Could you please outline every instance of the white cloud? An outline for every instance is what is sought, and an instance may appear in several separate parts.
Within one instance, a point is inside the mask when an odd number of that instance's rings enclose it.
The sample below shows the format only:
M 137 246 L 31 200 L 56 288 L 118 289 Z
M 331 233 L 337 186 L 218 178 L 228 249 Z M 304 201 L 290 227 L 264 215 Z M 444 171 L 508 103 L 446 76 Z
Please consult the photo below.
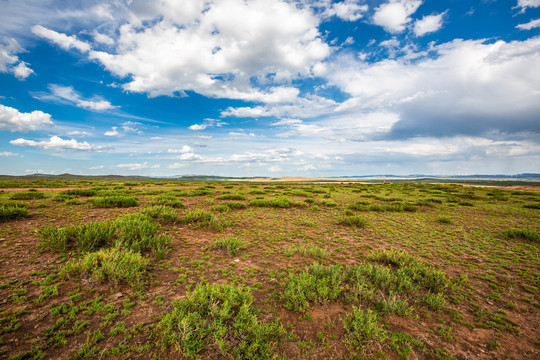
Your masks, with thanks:
M 49 101 L 73 105 L 88 110 L 99 111 L 110 110 L 118 107 L 119 106 L 114 106 L 109 102 L 100 97 L 94 96 L 93 98 L 87 99 L 81 96 L 81 94 L 74 90 L 73 86 L 63 86 L 54 84 L 50 84 L 48 87 L 51 93 L 45 92 L 40 92 L 32 93 L 33 97 L 42 101 Z
M 536 20 L 531 20 L 530 22 L 518 25 L 515 27 L 521 30 L 530 30 L 534 28 L 540 27 L 540 19 L 534 19 Z
M 431 15 L 425 16 L 421 19 L 417 20 L 414 24 L 414 32 L 416 36 L 422 36 L 429 33 L 435 32 L 441 29 L 443 25 L 443 17 L 446 13 L 442 13 L 437 15 Z
M 519 8 L 521 8 L 521 12 L 523 12 L 528 8 L 535 8 L 540 6 L 540 0 L 518 0 L 516 7 Z
M 65 50 L 76 49 L 84 53 L 88 52 L 92 49 L 89 44 L 77 39 L 74 35 L 70 36 L 51 30 L 40 25 L 36 25 L 32 27 L 32 31 L 34 34 L 44 38 L 58 45 Z
M 309 164 L 302 166 L 300 169 L 300 170 L 305 171 L 310 171 L 315 170 L 318 168 L 316 167 L 315 166 L 311 164 Z
M 164 138 L 162 137 L 156 136 L 154 137 L 150 137 L 150 140 L 157 141 L 164 140 Z
M 360 5 L 358 1 L 350 0 L 346 0 L 336 3 L 334 3 L 324 12 L 323 16 L 327 17 L 336 16 L 341 19 L 347 21 L 354 21 L 358 20 L 363 17 L 364 13 L 369 9 L 368 5 Z
M 328 78 L 330 83 L 352 96 L 336 109 L 341 112 L 368 112 L 386 110 L 398 114 L 399 120 L 393 127 L 394 134 L 429 134 L 437 136 L 451 135 L 456 132 L 476 134 L 493 129 L 501 131 L 540 131 L 537 119 L 540 112 L 540 77 L 536 69 L 540 68 L 540 36 L 523 41 L 486 43 L 482 40 L 457 40 L 432 47 L 430 56 L 421 56 L 412 61 L 407 58 L 387 59 L 372 63 L 365 62 L 345 55 L 332 65 Z
M 166 151 L 169 153 L 183 153 L 181 154 L 193 152 L 193 148 L 192 147 L 188 145 L 185 145 L 181 148 L 183 149 L 174 149 L 170 148 Z
M 83 142 L 79 142 L 75 139 L 67 140 L 61 138 L 57 136 L 51 136 L 48 141 L 39 141 L 29 140 L 21 138 L 14 140 L 10 141 L 10 144 L 18 146 L 24 146 L 37 147 L 42 148 L 46 150 L 55 150 L 59 151 L 66 150 L 94 151 L 100 152 L 109 149 L 108 147 L 91 145 L 85 141 Z
M 11 73 L 20 80 L 25 79 L 29 76 L 35 72 L 27 66 L 28 64 L 20 59 L 16 54 L 20 53 L 25 51 L 18 43 L 15 39 L 11 38 L 4 41 L 8 42 L 6 44 L 0 43 L 0 73 Z
M 283 171 L 281 167 L 276 165 L 274 166 L 273 166 L 269 168 L 268 167 L 268 171 L 273 172 L 279 172 Z
M 102 169 L 105 167 L 102 165 L 98 165 L 100 166 L 95 166 L 88 168 L 91 170 L 95 170 Z
M 67 132 L 67 135 L 72 136 L 82 136 L 80 137 L 88 136 L 92 136 L 92 133 L 85 131 L 81 131 L 75 130 L 77 131 L 73 131 Z
M 149 168 L 148 162 L 143 162 L 145 163 L 137 163 L 123 164 L 119 164 L 115 166 L 118 168 L 126 168 L 131 171 L 135 171 L 144 169 Z
M 414 14 L 423 1 L 421 0 L 390 0 L 390 1 L 379 6 L 376 10 L 373 16 L 373 20 L 375 24 L 383 27 L 387 31 L 393 33 L 399 33 L 405 30 L 405 26 L 411 21 L 410 15 Z
M 191 152 L 186 152 L 188 153 L 184 153 L 179 156 L 178 155 L 178 159 L 188 161 L 198 160 L 202 160 L 206 158 L 205 157 L 201 155 Z
M 199 0 L 188 0 L 180 1 L 165 0 L 151 3 L 133 2 L 127 6 L 125 20 L 118 23 L 116 43 L 110 51 L 92 49 L 89 44 L 78 39 L 73 35 L 69 36 L 38 25 L 33 27 L 34 33 L 52 41 L 65 49 L 77 49 L 99 62 L 111 73 L 122 78 L 129 78 L 128 82 L 122 85 L 126 91 L 143 92 L 151 96 L 183 94 L 187 91 L 194 91 L 205 96 L 271 103 L 289 102 L 298 96 L 298 89 L 285 85 L 292 80 L 311 75 L 313 67 L 330 54 L 330 48 L 321 38 L 318 28 L 320 20 L 311 10 L 282 0 L 228 0 L 203 2 Z M 347 1 L 337 7 L 339 15 L 351 19 L 357 18 L 359 11 L 365 8 L 351 1 Z M 101 43 L 110 42 L 97 34 Z
M 107 131 L 103 134 L 106 136 L 117 137 L 122 137 L 123 135 L 119 132 L 117 131 L 118 127 L 112 127 L 112 130 Z
M 11 152 L 3 151 L 4 152 L 0 152 L 0 156 L 8 157 L 19 156 L 19 154 Z
M 114 39 L 113 39 L 110 37 L 95 30 L 93 33 L 94 41 L 101 44 L 110 45 L 114 45 Z
M 247 137 L 245 136 L 255 137 L 255 135 L 254 133 L 236 132 L 229 132 L 228 135 L 236 137 Z
M 228 123 L 222 121 L 217 119 L 205 118 L 203 124 L 194 124 L 188 127 L 191 130 L 197 131 L 202 130 L 204 130 L 209 127 L 221 127 L 225 125 L 228 125 Z
M 20 113 L 17 109 L 0 104 L 0 130 L 7 130 L 12 132 L 17 131 L 25 132 L 39 129 L 44 126 L 49 126 L 53 124 L 51 120 L 51 115 L 38 110 L 33 111 L 29 113 Z

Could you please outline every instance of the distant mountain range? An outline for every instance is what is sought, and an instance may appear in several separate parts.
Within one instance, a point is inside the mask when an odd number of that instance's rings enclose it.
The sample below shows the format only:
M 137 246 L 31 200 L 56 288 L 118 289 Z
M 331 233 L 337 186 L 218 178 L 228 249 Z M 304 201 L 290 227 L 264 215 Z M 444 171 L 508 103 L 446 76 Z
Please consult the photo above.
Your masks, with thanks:
M 279 180 L 279 177 L 232 177 L 209 175 L 202 175 L 192 174 L 163 177 L 111 175 L 76 175 L 67 173 L 58 175 L 37 173 L 35 174 L 16 176 L 4 175 L 0 175 L 0 179 L 8 180 L 11 179 L 39 179 L 78 180 L 98 180 L 121 181 L 164 181 L 169 180 L 192 181 L 228 181 L 258 179 L 265 180 Z M 479 180 L 540 181 L 540 174 L 534 173 L 524 173 L 520 174 L 508 175 L 503 174 L 495 175 L 428 175 L 422 174 L 400 175 L 385 174 L 383 175 L 366 175 L 344 176 L 320 177 L 314 178 L 304 177 L 298 179 L 301 181 L 323 181 L 326 179 L 332 181 L 339 181 L 339 179 L 380 180 L 398 181 L 401 180 L 414 180 L 427 181 L 431 179 L 438 180 Z

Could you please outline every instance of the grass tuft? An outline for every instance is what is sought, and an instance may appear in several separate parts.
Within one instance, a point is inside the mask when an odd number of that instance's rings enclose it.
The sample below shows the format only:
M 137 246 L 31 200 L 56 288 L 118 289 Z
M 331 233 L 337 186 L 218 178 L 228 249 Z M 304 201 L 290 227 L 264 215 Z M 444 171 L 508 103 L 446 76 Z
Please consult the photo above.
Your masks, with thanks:
M 277 344 L 281 336 L 286 332 L 279 322 L 265 323 L 258 320 L 257 313 L 252 306 L 254 298 L 248 289 L 231 285 L 201 284 L 184 299 L 174 305 L 172 312 L 164 315 L 159 324 L 162 335 L 162 343 L 164 347 L 174 345 L 186 356 L 191 358 L 200 357 L 201 352 L 211 349 L 220 353 L 223 357 L 238 359 L 269 359 L 274 357 Z
M 208 248 L 216 250 L 222 250 L 229 254 L 229 255 L 234 256 L 238 254 L 243 249 L 247 248 L 246 244 L 240 239 L 236 237 L 226 237 L 228 238 L 218 239 Z
M 506 238 L 513 239 L 518 238 L 535 242 L 540 242 L 540 236 L 537 232 L 533 230 L 521 229 L 514 229 L 510 228 L 512 229 L 507 229 L 503 234 Z
M 90 202 L 93 207 L 100 208 L 111 208 L 118 207 L 122 208 L 131 207 L 135 207 L 138 205 L 138 201 L 135 197 L 126 195 L 111 195 L 113 196 L 98 197 L 90 198 Z

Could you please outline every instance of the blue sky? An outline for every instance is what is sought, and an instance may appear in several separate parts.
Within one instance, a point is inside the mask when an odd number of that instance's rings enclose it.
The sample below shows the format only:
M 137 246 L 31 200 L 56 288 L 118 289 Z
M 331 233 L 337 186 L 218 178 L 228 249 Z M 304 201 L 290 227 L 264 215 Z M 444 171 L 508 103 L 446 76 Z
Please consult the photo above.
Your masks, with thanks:
M 0 162 L 2 174 L 48 173 L 154 175 L 210 174 L 228 176 L 327 176 L 381 174 L 488 174 L 540 172 L 540 0 L 445 0 L 341 0 L 209 0 L 113 1 L 3 0 L 0 18 Z

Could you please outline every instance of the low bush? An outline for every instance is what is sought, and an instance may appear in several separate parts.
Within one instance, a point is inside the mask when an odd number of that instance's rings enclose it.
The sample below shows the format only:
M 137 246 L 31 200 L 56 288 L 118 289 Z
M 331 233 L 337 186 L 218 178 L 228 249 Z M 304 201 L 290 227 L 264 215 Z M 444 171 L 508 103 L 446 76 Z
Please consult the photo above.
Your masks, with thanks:
M 112 221 L 98 222 L 93 222 L 81 225 L 77 225 L 64 228 L 59 228 L 47 226 L 42 227 L 40 233 L 42 239 L 40 245 L 57 252 L 64 252 L 71 249 L 74 249 L 80 252 L 86 252 L 93 251 L 105 247 L 117 246 L 139 252 L 151 249 L 157 253 L 163 252 L 167 248 L 171 241 L 170 237 L 163 235 L 157 235 L 159 226 L 151 221 L 149 218 L 140 214 L 122 216 Z
M 540 242 L 540 236 L 537 232 L 533 230 L 521 229 L 514 229 L 510 228 L 512 229 L 507 229 L 503 234 L 506 238 L 513 239 L 517 238 L 535 242 Z
M 197 228 L 204 227 L 208 228 L 213 231 L 222 231 L 224 227 L 216 218 L 214 214 L 202 209 L 194 209 L 196 210 L 191 210 L 185 213 L 183 219 L 180 221 L 185 224 L 189 224 Z
M 248 289 L 231 285 L 207 284 L 201 284 L 185 298 L 175 304 L 173 310 L 162 318 L 158 326 L 162 334 L 162 343 L 165 348 L 174 345 L 186 356 L 192 358 L 201 357 L 200 353 L 207 350 L 219 351 L 225 358 L 244 359 L 269 359 L 275 357 L 275 350 L 280 338 L 285 332 L 281 324 L 277 321 L 266 323 L 259 320 L 256 312 L 252 306 L 254 298 Z
M 180 219 L 174 208 L 168 206 L 157 205 L 153 206 L 147 207 L 140 212 L 143 214 L 154 219 L 158 220 L 161 224 L 175 223 L 179 223 Z
M 355 306 L 350 313 L 348 313 L 344 320 L 344 328 L 347 333 L 346 343 L 351 350 L 358 350 L 363 351 L 366 347 L 369 344 L 376 341 L 381 342 L 385 340 L 387 336 L 386 332 L 382 328 L 378 326 L 378 317 L 377 313 L 370 310 L 365 311 L 360 308 Z
M 95 280 L 99 282 L 111 281 L 117 284 L 124 282 L 133 286 L 140 284 L 143 278 L 149 260 L 142 257 L 139 253 L 129 250 L 125 250 L 117 248 L 103 249 L 96 252 L 88 253 L 80 260 L 73 262 L 69 262 L 62 268 L 61 273 L 65 275 L 82 275 L 87 274 Z
M 284 197 L 281 197 L 277 198 L 268 200 L 264 199 L 260 199 L 252 200 L 249 204 L 250 206 L 261 207 L 270 207 L 285 208 L 289 208 L 293 205 L 292 201 Z
M 226 206 L 230 209 L 244 209 L 248 206 L 247 205 L 241 202 L 237 201 L 224 201 L 219 205 L 223 205 Z
M 44 199 L 46 195 L 42 192 L 31 189 L 32 190 L 17 192 L 11 194 L 10 199 L 13 200 L 27 200 Z
M 73 196 L 87 197 L 94 196 L 97 194 L 97 190 L 93 189 L 71 189 L 69 190 L 65 190 L 60 192 L 60 194 L 64 195 Z
M 100 208 L 110 208 L 119 207 L 123 208 L 128 207 L 134 207 L 138 206 L 138 199 L 132 196 L 120 195 L 114 195 L 112 196 L 98 197 L 90 198 L 90 202 L 93 207 Z
M 173 196 L 164 194 L 158 196 L 149 203 L 149 205 L 159 205 L 176 208 L 184 208 L 185 206 L 183 203 Z
M 236 237 L 229 237 L 225 238 L 216 240 L 213 244 L 209 246 L 210 249 L 221 250 L 227 253 L 232 256 L 236 256 L 239 252 L 247 247 L 245 243 L 240 239 Z
M 224 194 L 219 196 L 215 199 L 224 200 L 244 200 L 246 199 L 244 195 L 242 194 Z
M 358 216 L 352 215 L 354 216 L 345 216 L 340 219 L 339 219 L 338 223 L 344 225 L 355 227 L 364 227 L 366 224 L 366 220 Z
M 12 220 L 29 217 L 29 215 L 28 211 L 25 207 L 11 206 L 0 205 L 0 221 L 5 221 Z

